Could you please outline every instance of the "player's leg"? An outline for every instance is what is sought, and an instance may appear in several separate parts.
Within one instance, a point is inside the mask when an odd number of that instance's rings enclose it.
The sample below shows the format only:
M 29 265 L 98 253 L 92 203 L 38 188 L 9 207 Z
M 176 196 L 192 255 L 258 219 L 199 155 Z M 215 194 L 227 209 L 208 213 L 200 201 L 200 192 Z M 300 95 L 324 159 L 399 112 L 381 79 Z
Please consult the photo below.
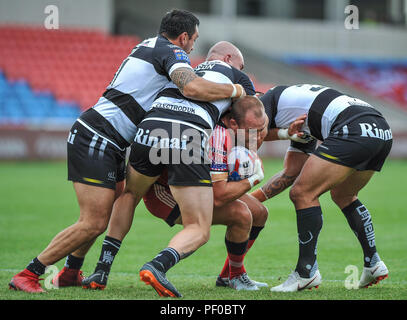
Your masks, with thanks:
M 299 256 L 295 270 L 288 280 L 281 285 L 270 289 L 273 291 L 295 291 L 318 286 L 321 280 L 316 259 L 316 252 L 318 236 L 322 227 L 322 213 L 318 197 L 340 183 L 341 183 L 355 171 L 354 169 L 325 160 L 314 155 L 311 155 L 304 165 L 300 175 L 299 175 L 290 191 L 290 197 L 296 209 L 298 238 L 299 244 Z
M 299 257 L 296 270 L 302 278 L 311 278 L 317 269 L 316 256 L 317 239 L 322 226 L 322 213 L 318 197 L 336 185 L 340 184 L 355 171 L 354 169 L 330 162 L 313 155 L 306 162 L 300 175 L 297 179 L 290 191 L 290 197 L 295 207 L 297 214 L 297 228 L 299 239 Z
M 129 165 L 127 169 L 126 184 L 124 190 L 117 200 L 115 201 L 109 223 L 108 231 L 103 243 L 100 255 L 94 273 L 82 281 L 83 287 L 89 289 L 103 289 L 106 287 L 108 278 L 112 265 L 121 245 L 122 241 L 127 234 L 131 227 L 136 207 L 144 195 L 158 177 L 159 176 L 152 177 L 144 175 L 138 172 Z
M 235 213 L 233 212 L 225 206 L 214 209 L 214 223 L 219 219 L 218 211 L 222 209 L 222 212 L 224 219 L 221 224 L 226 224 L 229 230 L 233 224 L 238 222 L 236 218 L 239 216 L 243 217 L 248 214 L 251 216 L 252 221 L 247 244 L 246 249 L 241 258 L 243 260 L 247 252 L 252 246 L 264 226 L 268 216 L 268 211 L 266 207 L 260 203 L 260 201 L 250 195 L 247 194 L 242 196 L 239 200 L 245 204 L 242 208 Z M 228 277 L 230 273 L 230 258 L 228 254 L 222 270 L 217 280 L 216 285 L 219 286 L 226 286 L 228 282 Z M 254 284 L 258 287 L 264 287 L 268 284 L 250 280 Z M 238 274 L 247 274 L 243 263 Z M 247 225 L 247 218 L 242 220 L 243 225 Z M 240 207 L 235 206 L 236 210 Z M 232 276 L 233 272 L 231 272 Z
M 252 247 L 259 234 L 263 229 L 267 220 L 268 216 L 268 210 L 261 202 L 251 195 L 245 193 L 239 200 L 243 201 L 248 207 L 252 215 L 253 223 L 252 221 L 252 226 L 249 237 L 248 250 Z
M 209 169 L 210 167 L 205 157 L 206 151 L 206 142 L 209 138 L 207 132 L 196 127 L 192 128 L 188 125 L 173 123 L 157 122 L 158 127 L 167 129 L 170 139 L 179 139 L 180 133 L 187 145 L 180 151 L 175 144 L 166 157 L 164 153 L 160 153 L 160 159 L 165 159 L 168 170 L 168 182 L 171 192 L 179 207 L 182 219 L 183 229 L 174 236 L 169 242 L 168 247 L 163 250 L 151 261 L 144 264 L 140 270 L 140 279 L 147 284 L 152 286 L 160 296 L 180 297 L 181 295 L 173 285 L 166 278 L 166 272 L 182 259 L 187 257 L 209 240 L 210 230 L 213 213 L 213 191 Z
M 32 291 L 30 286 L 20 281 L 25 280 L 27 273 L 30 277 L 28 282 L 33 284 L 35 288 L 33 292 L 40 292 L 44 290 L 39 289 L 38 277 L 44 273 L 46 267 L 55 263 L 77 249 L 82 245 L 92 240 L 105 231 L 107 226 L 114 200 L 114 190 L 75 182 L 74 185 L 80 209 L 80 216 L 77 222 L 56 235 L 44 251 L 30 262 L 26 269 L 14 276 L 10 284 L 11 288 L 27 291 Z
M 350 176 L 343 182 L 331 190 L 331 198 L 343 212 L 347 220 L 350 227 L 358 239 L 363 251 L 364 259 L 364 269 L 359 286 L 362 288 L 378 282 L 388 277 L 388 269 L 380 257 L 377 252 L 375 240 L 375 234 L 372 219 L 369 210 L 362 204 L 358 198 L 358 193 L 370 180 L 374 173 L 373 169 L 365 171 L 357 171 Z
M 98 187 L 75 182 L 74 185 L 80 209 L 80 216 L 78 221 L 73 225 L 62 231 L 53 239 L 49 245 L 37 258 L 45 265 L 50 265 L 58 261 L 69 253 L 74 251 L 82 245 L 92 240 L 105 231 L 109 220 L 114 200 L 115 191 L 111 189 Z
M 58 287 L 75 286 L 81 286 L 84 279 L 82 271 L 80 270 L 83 264 L 85 256 L 92 246 L 97 238 L 96 237 L 83 245 L 73 252 L 67 256 L 64 267 L 52 281 L 52 283 Z M 115 201 L 123 191 L 125 183 L 123 179 L 122 181 L 116 183 L 115 196 Z
M 210 227 L 212 223 L 213 203 L 213 192 L 212 187 L 178 186 L 170 186 L 171 192 L 173 195 L 180 208 L 183 226 L 184 228 L 169 241 L 169 247 L 173 248 L 179 252 L 181 260 L 182 259 L 190 255 L 209 240 L 210 231 Z
M 248 245 L 245 256 L 254 244 L 260 233 L 263 229 L 268 218 L 268 209 L 258 200 L 254 197 L 248 194 L 244 194 L 239 200 L 245 202 L 249 209 L 252 215 L 253 222 L 252 223 L 252 227 L 250 231 Z M 250 280 L 259 287 L 268 287 L 267 283 L 255 281 L 256 280 Z
M 219 224 L 227 226 L 225 237 L 225 243 L 227 251 L 227 257 L 223 268 L 216 281 L 216 285 L 225 287 L 228 286 L 238 290 L 258 290 L 257 286 L 246 278 L 248 279 L 243 263 L 248 244 L 250 231 L 252 226 L 252 215 L 247 205 L 242 200 L 235 200 L 223 206 L 214 208 L 213 219 L 213 224 Z
M 79 259 L 83 259 L 89 250 L 92 246 L 96 239 L 97 238 L 95 238 L 90 241 L 86 243 L 79 248 L 70 255 L 67 257 L 66 264 L 69 267 L 67 268 L 71 268 L 75 269 L 74 267 L 70 267 L 70 266 L 75 264 L 75 262 L 73 261 L 69 261 L 70 256 L 72 255 L 73 259 L 77 258 Z M 115 200 L 120 196 L 124 189 L 125 184 L 125 180 L 116 183 L 115 196 Z M 83 261 L 80 262 L 83 263 Z
M 180 209 L 182 219 L 183 229 L 174 236 L 170 241 L 167 248 L 161 251 L 154 259 L 143 266 L 140 271 L 140 276 L 141 280 L 148 284 L 152 285 L 160 296 L 180 297 L 181 295 L 173 285 L 166 279 L 165 284 L 158 279 L 165 277 L 165 273 L 177 263 L 181 260 L 189 256 L 209 240 L 210 231 L 210 227 L 212 223 L 213 207 L 213 191 L 212 187 L 195 186 L 174 186 L 170 185 L 171 193 L 178 204 Z

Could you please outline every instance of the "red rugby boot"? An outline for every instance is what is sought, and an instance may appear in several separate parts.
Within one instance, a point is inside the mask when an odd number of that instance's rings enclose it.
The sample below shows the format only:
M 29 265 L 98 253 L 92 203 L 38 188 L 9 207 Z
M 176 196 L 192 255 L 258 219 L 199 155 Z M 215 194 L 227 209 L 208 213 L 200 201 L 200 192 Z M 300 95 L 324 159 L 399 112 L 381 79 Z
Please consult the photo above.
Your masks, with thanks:
M 65 267 L 64 267 L 52 281 L 52 284 L 58 287 L 80 286 L 82 286 L 82 280 L 85 278 L 82 271 L 77 269 L 72 269 Z
M 11 280 L 9 284 L 9 289 L 15 290 L 19 290 L 31 293 L 42 293 L 47 291 L 43 290 L 39 282 L 39 280 L 44 280 L 42 279 L 41 279 L 35 274 L 26 269 L 24 269 L 24 270 L 14 276 Z

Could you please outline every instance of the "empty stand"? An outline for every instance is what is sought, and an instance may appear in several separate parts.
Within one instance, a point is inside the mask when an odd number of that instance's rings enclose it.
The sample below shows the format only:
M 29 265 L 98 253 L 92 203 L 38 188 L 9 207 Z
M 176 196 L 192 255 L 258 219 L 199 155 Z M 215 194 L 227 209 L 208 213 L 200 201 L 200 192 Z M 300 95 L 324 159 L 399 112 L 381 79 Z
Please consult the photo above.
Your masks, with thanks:
M 307 61 L 301 60 L 294 63 L 302 65 L 309 71 L 327 76 L 335 80 L 354 87 L 367 93 L 377 98 L 386 100 L 394 104 L 407 111 L 407 62 L 373 61 L 343 60 L 329 60 L 325 61 L 315 60 Z
M 47 30 L 43 28 L 38 28 L 14 26 L 0 26 L 0 33 L 0 97 L 1 105 L 0 112 L 0 121 L 4 122 L 6 118 L 15 123 L 23 121 L 24 116 L 32 120 L 48 117 L 60 118 L 77 116 L 79 112 L 93 106 L 103 92 L 122 61 L 139 41 L 138 37 L 113 36 L 97 31 L 69 30 Z
M 9 26 L 0 26 L 0 125 L 7 123 L 15 124 L 38 123 L 47 118 L 69 122 L 83 111 L 93 106 L 97 101 L 113 77 L 119 66 L 135 45 L 141 41 L 137 36 L 114 36 L 98 31 L 74 30 L 49 30 L 39 27 Z M 250 75 L 257 90 L 265 92 L 273 85 L 259 83 L 254 76 Z M 191 63 L 194 67 L 205 59 L 192 55 Z

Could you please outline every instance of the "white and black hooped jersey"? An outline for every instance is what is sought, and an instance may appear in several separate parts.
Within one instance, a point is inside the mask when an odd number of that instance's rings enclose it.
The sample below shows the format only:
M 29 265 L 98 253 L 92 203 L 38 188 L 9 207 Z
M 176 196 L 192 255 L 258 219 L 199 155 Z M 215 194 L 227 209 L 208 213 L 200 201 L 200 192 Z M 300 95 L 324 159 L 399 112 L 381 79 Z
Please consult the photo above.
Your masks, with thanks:
M 231 105 L 231 98 L 210 102 L 204 102 L 191 99 L 184 97 L 179 90 L 173 83 L 169 83 L 159 94 L 153 103 L 152 108 L 146 115 L 146 119 L 155 119 L 159 120 L 164 118 L 168 121 L 177 122 L 181 121 L 196 124 L 203 128 L 213 129 L 220 118 Z M 253 84 L 249 77 L 241 71 L 219 60 L 204 61 L 194 69 L 195 73 L 205 79 L 211 81 L 218 83 L 230 84 L 237 83 L 242 85 L 245 90 L 247 95 L 255 95 L 255 90 Z
M 331 88 L 318 85 L 302 84 L 291 86 L 277 86 L 269 90 L 260 99 L 263 103 L 267 114 L 269 118 L 269 128 L 288 128 L 290 124 L 297 118 L 302 115 L 307 114 L 307 118 L 302 129 L 305 132 L 309 133 L 315 138 L 322 141 L 327 138 L 334 124 L 335 126 L 344 125 L 361 115 L 367 114 L 382 115 L 368 103 L 356 98 L 351 97 Z M 337 120 L 341 123 L 335 123 Z M 341 114 L 340 118 L 337 116 Z
M 181 67 L 187 67 L 192 69 L 188 56 L 184 50 L 173 44 L 163 36 L 160 35 L 154 38 L 146 39 L 135 47 L 127 58 L 122 63 L 103 95 L 95 105 L 83 113 L 78 120 L 114 142 L 123 149 L 130 145 L 133 140 L 137 130 L 137 126 L 151 106 L 158 93 L 171 81 L 170 76 L 173 71 Z

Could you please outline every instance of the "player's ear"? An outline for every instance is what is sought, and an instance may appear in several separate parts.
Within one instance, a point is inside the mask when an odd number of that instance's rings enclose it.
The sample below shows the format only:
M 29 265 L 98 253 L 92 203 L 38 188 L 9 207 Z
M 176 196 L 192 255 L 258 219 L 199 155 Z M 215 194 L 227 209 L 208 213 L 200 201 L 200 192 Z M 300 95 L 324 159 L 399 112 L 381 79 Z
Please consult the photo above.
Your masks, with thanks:
M 231 65 L 232 61 L 231 63 L 232 56 L 230 54 L 226 54 L 223 58 L 223 61 L 228 64 Z
M 239 127 L 237 122 L 234 118 L 230 118 L 229 125 L 230 123 L 230 128 L 233 130 L 237 130 Z
M 181 33 L 178 37 L 179 42 L 181 45 L 181 47 L 184 47 L 188 40 L 189 39 L 188 34 L 187 32 L 185 32 Z

